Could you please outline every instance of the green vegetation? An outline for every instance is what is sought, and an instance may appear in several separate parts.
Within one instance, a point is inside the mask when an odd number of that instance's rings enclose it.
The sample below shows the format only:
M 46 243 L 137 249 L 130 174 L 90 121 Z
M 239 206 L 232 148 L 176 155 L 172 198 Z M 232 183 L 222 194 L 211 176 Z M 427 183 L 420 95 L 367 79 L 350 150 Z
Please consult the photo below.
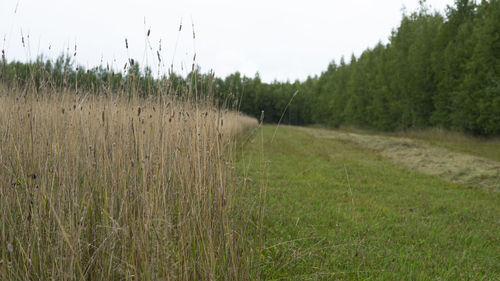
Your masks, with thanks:
M 290 124 L 322 124 L 335 127 L 345 125 L 388 131 L 412 128 L 440 127 L 482 135 L 500 135 L 500 129 L 500 22 L 500 0 L 483 1 L 479 4 L 468 0 L 457 0 L 454 7 L 449 7 L 445 16 L 429 10 L 423 0 L 419 10 L 410 14 L 404 14 L 400 26 L 392 32 L 387 45 L 380 44 L 363 52 L 359 58 L 352 56 L 348 63 L 343 58 L 339 64 L 331 62 L 327 70 L 318 77 L 311 77 L 303 82 L 262 84 L 258 76 L 253 79 L 241 78 L 236 74 L 227 78 L 226 82 L 244 90 L 241 110 L 257 117 L 261 108 L 270 113 L 265 121 L 277 122 L 279 117 L 271 112 L 278 111 L 290 99 L 293 92 L 290 88 L 300 89 L 300 94 L 285 118 Z
M 500 22 L 500 0 L 483 1 L 479 4 L 468 0 L 457 0 L 454 7 L 449 7 L 445 16 L 429 10 L 423 0 L 419 10 L 410 14 L 404 14 L 400 26 L 392 32 L 386 45 L 380 44 L 363 52 L 360 57 L 352 56 L 348 63 L 343 58 L 339 64 L 331 62 L 327 70 L 318 77 L 310 77 L 305 82 L 263 84 L 257 75 L 254 79 L 241 78 L 236 74 L 227 78 L 226 82 L 244 90 L 241 110 L 257 117 L 260 109 L 270 112 L 278 111 L 294 92 L 289 87 L 299 89 L 300 93 L 284 120 L 293 124 L 322 124 L 335 127 L 345 125 L 388 131 L 412 128 L 440 127 L 482 135 L 500 135 L 500 129 Z M 266 116 L 266 121 L 277 122 L 279 117 L 272 113 Z
M 255 249 L 262 249 L 260 257 L 256 261 L 254 274 L 265 280 L 496 280 L 500 278 L 500 192 L 483 189 L 474 189 L 446 182 L 436 177 L 417 173 L 395 164 L 371 150 L 363 148 L 350 142 L 315 137 L 293 127 L 280 127 L 273 142 L 274 127 L 264 125 L 262 133 L 258 133 L 243 149 L 238 162 L 241 177 L 246 183 L 246 195 L 241 199 L 244 205 L 242 217 L 254 221 L 255 228 L 251 229 Z M 259 212 L 264 212 L 263 220 L 259 224 Z M 263 208 L 256 208 L 263 201 Z
M 0 269 L 1 280 L 355 280 L 500 280 L 500 194 L 497 183 L 500 141 L 469 136 L 492 137 L 500 133 L 500 0 L 481 1 L 459 0 L 442 15 L 428 10 L 423 0 L 418 11 L 404 15 L 400 26 L 392 32 L 389 43 L 366 50 L 361 56 L 330 63 L 326 71 L 304 81 L 263 83 L 258 74 L 251 78 L 235 73 L 223 79 L 201 72 L 194 66 L 186 78 L 171 72 L 161 77 L 130 59 L 121 72 L 102 66 L 90 69 L 75 65 L 72 54 L 64 54 L 53 62 L 42 57 L 26 63 L 8 62 L 3 49 L 0 70 Z M 263 126 L 243 136 L 258 122 L 227 110 L 234 108 L 269 123 L 275 123 L 356 128 L 357 135 L 310 128 Z M 420 141 L 383 143 L 386 136 L 402 136 Z M 460 152 L 493 160 L 454 157 Z M 407 147 L 418 151 L 410 157 L 400 157 Z M 457 168 L 452 171 L 442 165 L 453 161 Z M 241 142 L 233 142 L 237 133 Z M 422 142 L 428 150 L 422 154 Z

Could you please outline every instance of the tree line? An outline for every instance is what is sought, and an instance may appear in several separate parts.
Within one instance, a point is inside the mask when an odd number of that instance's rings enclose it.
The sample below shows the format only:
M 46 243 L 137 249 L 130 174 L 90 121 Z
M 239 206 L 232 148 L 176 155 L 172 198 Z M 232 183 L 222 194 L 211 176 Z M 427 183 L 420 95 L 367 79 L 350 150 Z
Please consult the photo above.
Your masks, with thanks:
M 247 77 L 237 72 L 223 78 L 215 77 L 212 73 L 204 74 L 195 68 L 186 78 L 172 73 L 155 79 L 148 67 L 142 69 L 131 59 L 123 72 L 116 73 L 103 66 L 86 70 L 81 67 L 74 67 L 70 56 L 62 56 L 54 62 L 40 58 L 31 63 L 7 62 L 3 55 L 0 70 L 0 81 L 11 87 L 18 85 L 30 85 L 36 89 L 45 86 L 93 91 L 97 93 L 118 92 L 129 96 L 135 94 L 142 96 L 161 95 L 167 88 L 180 95 L 213 95 L 220 105 L 232 106 L 249 115 L 260 119 L 263 110 L 265 122 L 277 123 L 284 112 L 282 122 L 296 125 L 319 124 L 334 127 L 345 125 L 387 131 L 401 130 L 434 126 L 480 135 L 500 135 L 500 0 L 484 0 L 480 3 L 470 0 L 458 0 L 442 14 L 429 9 L 424 1 L 420 1 L 420 8 L 411 14 L 404 13 L 399 27 L 393 30 L 386 45 L 381 43 L 366 50 L 358 57 L 353 55 L 348 61 L 343 58 L 338 62 L 332 61 L 324 72 L 303 81 L 264 83 L 257 73 L 254 77 Z
M 287 83 L 276 82 L 268 84 L 262 83 L 258 75 L 253 78 L 242 77 L 237 73 L 226 78 L 225 84 L 237 89 L 242 89 L 241 110 L 258 118 L 261 109 L 266 112 L 266 121 L 277 122 L 282 111 L 296 89 L 300 91 L 283 119 L 292 124 L 322 124 L 334 127 L 345 125 L 388 131 L 435 126 L 481 135 L 500 135 L 500 0 L 483 1 L 479 4 L 469 0 L 457 0 L 453 6 L 447 8 L 445 15 L 430 10 L 422 0 L 418 10 L 410 14 L 404 14 L 399 27 L 393 31 L 387 44 L 378 44 L 374 47 L 366 50 L 358 57 L 352 56 L 349 61 L 331 62 L 326 70 L 318 76 L 308 78 L 302 82 Z

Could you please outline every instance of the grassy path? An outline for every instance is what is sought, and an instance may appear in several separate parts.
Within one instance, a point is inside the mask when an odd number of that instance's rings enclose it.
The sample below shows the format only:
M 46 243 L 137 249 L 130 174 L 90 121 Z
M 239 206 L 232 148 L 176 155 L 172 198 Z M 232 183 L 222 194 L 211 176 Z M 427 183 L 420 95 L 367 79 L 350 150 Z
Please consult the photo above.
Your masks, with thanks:
M 246 192 L 242 197 L 243 217 L 252 221 L 255 227 L 249 230 L 255 250 L 262 249 L 262 254 L 257 257 L 254 265 L 256 277 L 267 280 L 500 280 L 500 193 L 489 189 L 473 189 L 445 181 L 437 177 L 414 172 L 371 150 L 350 141 L 316 137 L 297 128 L 280 127 L 272 144 L 274 127 L 264 126 L 263 131 L 258 133 L 244 149 L 238 163 L 241 179 L 247 183 Z M 259 223 L 259 212 L 264 212 L 263 221 Z

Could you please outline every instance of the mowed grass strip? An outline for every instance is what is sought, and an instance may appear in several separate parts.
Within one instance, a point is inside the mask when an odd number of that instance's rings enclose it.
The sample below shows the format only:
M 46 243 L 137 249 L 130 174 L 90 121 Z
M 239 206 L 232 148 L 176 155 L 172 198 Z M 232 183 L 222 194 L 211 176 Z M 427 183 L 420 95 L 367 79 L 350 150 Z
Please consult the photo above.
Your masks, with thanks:
M 423 142 L 437 147 L 441 147 L 453 152 L 463 153 L 484 158 L 495 161 L 500 162 L 500 138 L 496 137 L 488 137 L 490 138 L 467 135 L 463 133 L 451 131 L 445 129 L 437 128 L 418 129 L 396 132 L 383 132 L 367 130 L 350 127 L 344 127 L 340 130 L 335 130 L 336 132 L 347 133 L 354 133 L 362 135 L 372 135 L 393 137 L 406 138 L 423 141 Z
M 316 137 L 345 141 L 350 142 L 375 151 L 393 162 L 406 167 L 411 170 L 429 175 L 437 176 L 446 181 L 452 182 L 474 188 L 488 188 L 500 191 L 500 162 L 493 161 L 466 153 L 460 152 L 453 152 L 446 148 L 437 146 L 424 141 L 407 138 L 392 137 L 369 134 L 346 133 L 335 130 L 329 130 L 311 129 L 299 128 Z M 480 142 L 464 139 L 464 143 L 472 143 L 472 147 L 481 145 Z
M 500 280 L 500 193 L 491 190 L 470 188 L 446 182 L 436 177 L 420 174 L 399 166 L 371 150 L 365 149 L 350 142 L 318 138 L 292 127 L 280 127 L 272 143 L 275 126 L 265 126 L 244 148 L 238 162 L 240 175 L 247 185 L 241 203 L 246 205 L 243 217 L 255 221 L 253 232 L 255 250 L 261 252 L 254 264 L 254 277 L 266 280 Z M 259 223 L 259 212 L 264 213 L 263 220 Z M 263 208 L 259 208 L 260 197 L 264 200 Z
M 392 135 L 422 140 L 429 144 L 445 148 L 451 151 L 465 153 L 500 162 L 500 138 L 483 138 L 470 136 L 460 133 L 447 131 L 442 129 L 434 128 L 435 129 L 418 130 L 406 132 L 395 133 Z

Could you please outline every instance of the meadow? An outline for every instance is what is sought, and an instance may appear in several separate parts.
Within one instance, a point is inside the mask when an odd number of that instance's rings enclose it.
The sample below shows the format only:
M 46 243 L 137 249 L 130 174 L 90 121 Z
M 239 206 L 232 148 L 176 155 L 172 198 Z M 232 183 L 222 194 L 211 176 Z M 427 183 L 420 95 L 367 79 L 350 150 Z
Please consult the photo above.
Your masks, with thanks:
M 239 200 L 244 206 L 241 218 L 256 227 L 248 229 L 253 248 L 259 249 L 253 278 L 261 280 L 498 280 L 500 276 L 500 196 L 498 179 L 495 187 L 483 188 L 454 183 L 437 175 L 425 174 L 399 162 L 373 148 L 362 144 L 355 139 L 321 137 L 321 135 L 349 134 L 343 131 L 282 126 L 276 131 L 276 127 L 266 125 L 238 151 L 238 161 L 241 182 L 246 186 L 246 192 Z M 467 147 L 469 151 L 479 151 L 469 156 L 480 156 L 488 147 L 493 154 L 500 144 L 496 141 L 486 141 L 462 136 L 460 147 Z M 457 146 L 456 141 L 448 141 L 442 136 L 441 145 Z M 414 141 L 424 138 L 421 134 L 415 133 Z M 357 136 L 376 136 L 359 132 Z
M 417 12 L 403 12 L 400 25 L 391 32 L 387 43 L 379 43 L 350 58 L 329 62 L 326 70 L 303 80 L 262 82 L 258 71 L 253 78 L 237 71 L 221 79 L 212 71 L 203 74 L 196 60 L 195 24 L 191 18 L 193 54 L 191 63 L 175 54 L 182 29 L 181 21 L 175 43 L 168 41 L 168 60 L 161 39 L 153 49 L 150 29 L 144 16 L 144 54 L 142 60 L 129 56 L 129 40 L 123 37 L 127 56 L 123 67 L 114 62 L 88 68 L 80 65 L 76 42 L 57 58 L 40 55 L 33 59 L 29 35 L 20 33 L 25 61 L 11 60 L 7 39 L 4 35 L 0 68 L 0 280 L 417 280 L 500 280 L 500 89 L 498 81 L 500 0 L 476 1 L 458 0 L 443 13 L 433 12 L 423 0 Z
M 381 133 L 353 129 L 333 130 L 323 128 L 264 125 L 256 120 L 218 106 L 213 97 L 173 95 L 138 97 L 121 94 L 101 95 L 90 93 L 76 94 L 70 90 L 19 91 L 2 86 L 0 97 L 0 271 L 0 280 L 366 280 L 495 280 L 500 278 L 500 239 L 498 165 L 497 153 L 500 143 L 494 139 L 485 140 L 455 133 L 435 130 Z M 456 159 L 466 159 L 460 171 L 451 169 L 462 162 Z
M 130 100 L 113 95 L 109 97 L 50 90 L 45 92 L 19 91 L 2 88 L 0 98 L 0 280 L 244 280 L 248 274 L 246 260 L 241 257 L 245 248 L 231 217 L 234 206 L 234 170 L 232 166 L 232 152 L 235 136 L 238 132 L 257 125 L 257 120 L 217 108 L 207 99 L 180 98 L 166 94 L 161 98 L 134 98 Z

